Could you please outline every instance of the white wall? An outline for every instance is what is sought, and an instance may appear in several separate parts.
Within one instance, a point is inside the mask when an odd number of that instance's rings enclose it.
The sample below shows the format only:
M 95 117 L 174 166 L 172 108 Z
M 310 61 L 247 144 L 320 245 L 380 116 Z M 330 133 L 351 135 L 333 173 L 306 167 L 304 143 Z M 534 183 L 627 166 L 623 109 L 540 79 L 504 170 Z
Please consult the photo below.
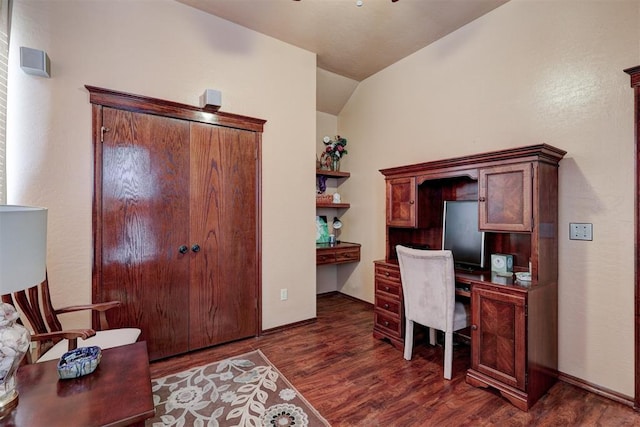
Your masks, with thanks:
M 55 306 L 91 302 L 92 194 L 92 168 L 91 109 L 86 84 L 194 105 L 206 87 L 222 90 L 223 111 L 266 119 L 263 140 L 262 326 L 266 329 L 315 317 L 315 257 L 313 228 L 309 224 L 314 215 L 314 183 L 316 58 L 314 54 L 262 35 L 171 0 L 87 1 L 60 0 L 56 1 L 15 0 L 11 41 L 9 103 L 8 156 L 8 202 L 49 207 L 48 264 Z M 52 79 L 28 76 L 19 69 L 19 45 L 45 50 L 51 58 Z M 288 301 L 279 301 L 279 288 L 288 287 Z M 67 319 L 68 326 L 89 321 L 88 316 L 78 319 Z
M 633 319 L 634 271 L 634 150 L 633 93 L 623 69 L 640 64 L 638 47 L 640 6 L 639 1 L 582 1 L 559 1 L 513 0 L 485 16 L 362 82 L 338 118 L 338 130 L 350 140 L 349 168 L 353 175 L 345 186 L 352 189 L 350 214 L 358 218 L 354 238 L 363 244 L 361 262 L 343 291 L 367 301 L 373 301 L 373 260 L 385 257 L 385 190 L 383 177 L 378 169 L 530 144 L 548 143 L 568 151 L 560 166 L 559 295 L 559 368 L 563 372 L 630 396 L 634 395 L 634 350 Z M 594 241 L 568 241 L 569 222 L 593 222 Z

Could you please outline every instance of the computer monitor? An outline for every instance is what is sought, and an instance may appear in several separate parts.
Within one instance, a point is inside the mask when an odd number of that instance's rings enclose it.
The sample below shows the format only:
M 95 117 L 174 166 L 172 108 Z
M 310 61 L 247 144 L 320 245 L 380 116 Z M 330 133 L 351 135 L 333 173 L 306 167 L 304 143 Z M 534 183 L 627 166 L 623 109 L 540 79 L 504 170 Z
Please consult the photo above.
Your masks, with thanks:
M 479 231 L 478 210 L 478 201 L 445 201 L 444 206 L 443 233 L 442 248 L 446 250 L 451 250 L 456 268 L 472 270 L 477 269 L 483 269 L 485 264 L 484 260 L 485 246 L 485 233 Z

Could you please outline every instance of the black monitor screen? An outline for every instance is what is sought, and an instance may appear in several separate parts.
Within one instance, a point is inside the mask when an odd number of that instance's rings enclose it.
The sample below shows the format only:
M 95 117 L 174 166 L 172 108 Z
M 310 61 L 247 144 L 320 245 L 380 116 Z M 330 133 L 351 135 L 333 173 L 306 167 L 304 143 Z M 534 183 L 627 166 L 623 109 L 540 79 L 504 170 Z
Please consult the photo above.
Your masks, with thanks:
M 479 232 L 478 209 L 478 201 L 445 201 L 444 208 L 443 241 L 443 249 L 452 251 L 454 261 L 457 267 L 462 268 L 484 268 L 484 232 Z

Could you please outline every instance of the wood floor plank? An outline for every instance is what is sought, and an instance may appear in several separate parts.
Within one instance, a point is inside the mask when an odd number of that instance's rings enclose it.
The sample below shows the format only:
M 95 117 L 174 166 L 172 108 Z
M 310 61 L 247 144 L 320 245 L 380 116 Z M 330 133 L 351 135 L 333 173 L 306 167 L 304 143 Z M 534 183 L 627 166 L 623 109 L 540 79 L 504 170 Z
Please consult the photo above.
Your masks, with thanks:
M 318 297 L 317 322 L 256 338 L 252 338 L 154 362 L 151 366 L 151 377 L 156 378 L 260 348 L 267 357 L 303 395 L 334 427 L 349 426 L 389 426 L 393 427 L 434 426 L 640 426 L 640 415 L 631 408 L 560 381 L 527 412 L 522 412 L 510 404 L 495 391 L 473 387 L 465 383 L 465 371 L 469 367 L 470 351 L 468 345 L 460 344 L 454 348 L 452 381 L 443 379 L 443 351 L 441 346 L 429 346 L 423 341 L 416 342 L 411 362 L 404 360 L 402 352 L 386 342 L 373 338 L 373 308 L 369 305 L 338 294 Z

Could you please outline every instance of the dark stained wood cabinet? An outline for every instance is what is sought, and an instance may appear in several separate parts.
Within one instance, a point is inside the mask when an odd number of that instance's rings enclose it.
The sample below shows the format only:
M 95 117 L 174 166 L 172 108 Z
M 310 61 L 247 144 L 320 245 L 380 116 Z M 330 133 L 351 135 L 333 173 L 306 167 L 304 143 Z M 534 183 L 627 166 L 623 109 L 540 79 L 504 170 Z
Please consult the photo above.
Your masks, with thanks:
M 526 383 L 525 377 L 526 353 L 526 292 L 513 287 L 507 289 L 483 283 L 474 286 L 472 294 L 472 305 L 474 309 L 472 313 L 472 320 L 474 339 L 472 343 L 472 365 L 477 371 L 497 380 L 502 384 L 524 391 Z
M 387 226 L 404 227 L 416 227 L 418 215 L 417 210 L 418 206 L 415 202 L 416 196 L 416 192 L 415 177 L 403 177 L 395 179 L 388 180 L 386 184 L 387 198 L 387 212 L 386 216 Z
M 630 84 L 634 92 L 634 129 L 635 151 L 635 177 L 634 188 L 635 198 L 634 202 L 635 210 L 634 214 L 635 236 L 634 240 L 635 244 L 634 251 L 634 365 L 635 369 L 634 388 L 634 404 L 636 409 L 640 408 L 640 251 L 637 249 L 640 241 L 640 65 L 623 70 L 630 76 Z
M 468 383 L 480 387 L 493 387 L 520 409 L 527 410 L 550 388 L 557 378 L 558 327 L 557 300 L 558 254 L 558 166 L 565 152 L 549 145 L 541 144 L 386 169 L 380 171 L 385 176 L 387 196 L 386 247 L 384 260 L 375 261 L 375 304 L 374 337 L 390 340 L 395 347 L 402 348 L 404 341 L 404 310 L 402 302 L 402 286 L 395 247 L 400 244 L 419 248 L 442 249 L 443 205 L 446 200 L 478 200 L 479 229 L 485 231 L 485 258 L 493 253 L 513 254 L 515 272 L 531 271 L 532 281 L 520 282 L 513 277 L 500 277 L 490 274 L 488 260 L 484 271 L 456 271 L 456 280 L 471 288 L 472 324 L 471 331 L 472 361 L 466 377 Z
M 398 349 L 402 349 L 404 344 L 404 320 L 402 288 L 401 284 L 399 267 L 397 263 L 389 263 L 382 260 L 374 262 L 375 276 L 374 329 L 373 334 L 375 338 L 386 338 Z
M 257 335 L 260 329 L 259 301 L 260 277 L 260 144 L 263 121 L 224 113 L 209 112 L 195 107 L 92 87 L 88 86 L 93 112 L 95 166 L 93 301 L 120 300 L 123 304 L 108 320 L 113 327 L 135 326 L 142 330 L 141 340 L 147 341 L 150 359 L 154 360 L 229 341 Z
M 532 163 L 527 163 L 517 164 L 479 169 L 479 229 L 487 231 L 531 232 L 532 228 L 532 200 Z

